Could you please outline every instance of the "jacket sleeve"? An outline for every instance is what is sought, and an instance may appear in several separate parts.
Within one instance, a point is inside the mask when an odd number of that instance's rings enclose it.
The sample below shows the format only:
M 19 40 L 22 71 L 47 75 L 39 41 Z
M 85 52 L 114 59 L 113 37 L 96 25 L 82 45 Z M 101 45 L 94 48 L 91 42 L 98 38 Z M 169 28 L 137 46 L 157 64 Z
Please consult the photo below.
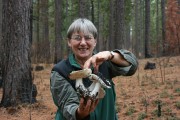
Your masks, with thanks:
M 62 114 L 65 119 L 70 120 L 76 120 L 76 109 L 77 109 L 79 104 L 79 100 L 78 96 L 76 92 L 68 81 L 64 78 L 57 72 L 56 71 L 52 71 L 51 74 L 50 83 L 50 87 L 54 102 Z
M 133 75 L 136 71 L 138 66 L 138 62 L 137 59 L 133 53 L 127 50 L 122 49 L 120 50 L 116 50 L 118 49 L 114 50 L 113 51 L 118 53 L 122 55 L 126 61 L 127 60 L 130 64 L 130 66 L 125 67 L 119 66 L 111 62 L 108 63 L 110 63 L 110 67 L 112 74 L 111 72 L 112 77 L 111 75 L 112 78 L 120 75 L 127 76 Z

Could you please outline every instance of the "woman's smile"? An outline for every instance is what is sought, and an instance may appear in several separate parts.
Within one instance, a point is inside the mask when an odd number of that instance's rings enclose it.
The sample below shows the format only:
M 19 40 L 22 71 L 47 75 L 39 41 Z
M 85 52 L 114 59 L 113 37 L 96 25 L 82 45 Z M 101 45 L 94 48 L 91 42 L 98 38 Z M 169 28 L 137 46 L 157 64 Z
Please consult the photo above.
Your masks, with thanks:
M 78 50 L 82 52 L 85 52 L 89 49 L 87 48 L 79 48 Z

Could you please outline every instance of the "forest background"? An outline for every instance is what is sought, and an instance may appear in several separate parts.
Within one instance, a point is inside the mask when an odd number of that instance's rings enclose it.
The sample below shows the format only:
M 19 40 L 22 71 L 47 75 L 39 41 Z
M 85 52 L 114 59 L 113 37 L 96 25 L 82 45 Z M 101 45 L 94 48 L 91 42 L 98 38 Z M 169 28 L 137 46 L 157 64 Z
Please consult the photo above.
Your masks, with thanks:
M 34 74 L 32 70 L 35 65 L 48 64 L 52 64 L 56 63 L 60 60 L 66 58 L 69 53 L 71 52 L 67 45 L 66 34 L 68 28 L 74 19 L 81 17 L 89 18 L 95 25 L 98 31 L 98 42 L 96 51 L 108 50 L 112 50 L 116 48 L 123 48 L 131 51 L 136 55 L 139 60 L 150 58 L 154 58 L 178 56 L 180 53 L 180 0 L 14 0 L 0 0 L 0 77 L 0 81 L 2 88 L 2 93 L 1 106 L 6 108 L 12 106 L 14 107 L 23 103 L 33 103 L 33 91 L 36 86 L 34 79 Z

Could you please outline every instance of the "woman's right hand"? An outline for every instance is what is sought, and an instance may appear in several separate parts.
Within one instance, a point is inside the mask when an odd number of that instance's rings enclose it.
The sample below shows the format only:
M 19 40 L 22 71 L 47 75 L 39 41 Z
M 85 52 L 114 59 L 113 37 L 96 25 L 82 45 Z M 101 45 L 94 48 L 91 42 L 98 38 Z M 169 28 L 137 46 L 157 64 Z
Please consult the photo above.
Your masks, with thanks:
M 78 109 L 76 111 L 76 116 L 77 120 L 80 120 L 86 117 L 92 112 L 94 111 L 99 101 L 98 99 L 94 101 L 90 99 L 87 100 L 87 103 L 83 97 L 82 99 L 81 97 L 80 102 Z
M 94 55 L 87 60 L 84 65 L 83 68 L 90 68 L 91 65 L 93 65 L 93 66 L 97 72 L 99 67 L 104 61 L 105 61 L 109 59 L 111 56 L 110 52 L 108 51 L 103 51 L 101 52 L 100 52 Z

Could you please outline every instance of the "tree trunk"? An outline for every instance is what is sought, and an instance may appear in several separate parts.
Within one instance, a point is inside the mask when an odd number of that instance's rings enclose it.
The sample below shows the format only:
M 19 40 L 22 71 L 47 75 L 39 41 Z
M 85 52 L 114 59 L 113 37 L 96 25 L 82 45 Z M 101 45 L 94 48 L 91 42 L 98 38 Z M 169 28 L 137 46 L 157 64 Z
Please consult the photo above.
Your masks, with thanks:
M 48 22 L 49 24 L 48 19 L 48 0 L 42 0 L 42 15 L 41 13 L 42 17 L 42 40 L 41 44 L 43 45 L 42 47 L 42 51 L 43 59 L 45 59 L 45 62 L 48 63 L 50 62 L 50 49 L 49 34 L 49 26 Z M 47 52 L 44 52 L 45 51 Z
M 160 39 L 159 30 L 159 0 L 157 0 L 156 3 L 156 50 L 157 54 L 156 52 L 157 56 L 158 56 L 162 55 L 159 53 L 161 53 L 160 49 L 161 50 L 160 44 L 161 46 L 160 42 L 161 43 Z
M 95 1 L 91 0 L 91 16 L 92 20 L 91 20 L 94 24 L 95 19 L 94 21 L 94 2 Z
M 38 54 L 38 63 L 43 63 L 44 62 L 44 58 L 43 53 L 44 55 L 44 50 L 43 45 L 44 47 L 44 43 L 43 38 L 44 40 L 43 33 L 44 33 L 43 28 L 44 24 L 43 26 L 44 22 L 43 20 L 44 18 L 43 19 L 44 15 L 43 11 L 44 13 L 43 9 L 44 5 L 43 4 L 43 0 L 38 0 L 39 8 L 38 7 L 39 11 L 39 15 L 38 26 L 39 27 L 38 32 L 40 33 L 37 33 L 39 38 L 37 38 L 38 42 L 37 40 L 37 46 L 38 44 L 37 48 L 38 52 L 37 50 Z
M 145 3 L 141 0 L 135 0 L 135 6 L 134 11 L 131 11 L 135 14 L 134 15 L 135 20 L 134 25 L 135 23 L 133 32 L 134 34 L 132 38 L 133 40 L 132 39 L 133 45 L 133 50 L 137 57 L 142 58 L 144 58 L 144 40 L 143 36 L 144 32 L 144 27 L 143 25 L 144 21 L 143 17 L 144 18 L 143 14 L 144 12 L 144 4 L 142 3 Z
M 125 32 L 126 36 L 125 34 L 125 40 L 124 45 L 125 43 L 125 49 L 130 50 L 132 48 L 131 37 L 130 39 L 131 30 L 130 32 L 131 27 L 130 29 L 130 23 L 127 23 L 125 27 Z
M 163 51 L 163 55 L 167 54 L 166 53 L 166 47 L 167 49 L 166 44 L 166 40 L 165 36 L 166 32 L 165 27 L 165 0 L 161 0 L 161 7 L 162 21 L 162 37 Z
M 167 15 L 166 22 L 166 39 L 165 43 L 166 43 L 165 51 L 166 55 L 179 55 L 180 51 L 180 31 L 179 33 L 180 29 L 180 11 L 179 6 L 176 0 L 168 0 L 167 2 L 166 17 Z
M 114 18 L 115 11 L 114 7 L 115 9 L 115 4 L 114 0 L 111 0 L 109 6 L 110 4 L 109 8 L 110 7 L 109 22 L 109 36 L 108 43 L 106 44 L 110 45 L 108 47 L 109 50 L 113 50 L 115 47 L 115 39 L 114 34 L 115 36 L 115 30 L 114 29 L 115 25 L 113 24 L 115 24 L 114 20 L 115 16 Z
M 79 10 L 78 14 L 79 12 L 79 17 L 84 18 L 88 18 L 88 11 L 89 11 L 88 7 L 89 9 L 88 4 L 88 0 L 79 0 Z
M 3 54 L 2 49 L 2 40 L 1 42 L 2 38 L 2 0 L 0 0 L 0 75 L 1 77 L 1 72 L 2 58 L 3 57 L 2 54 Z
M 131 6 L 132 4 L 132 0 L 125 0 L 124 3 L 124 49 L 130 50 L 130 49 L 132 45 L 130 39 L 130 25 L 131 27 L 130 22 L 131 24 L 130 19 L 132 19 L 131 14 L 132 16 L 131 12 L 132 8 Z
M 27 103 L 31 102 L 32 81 L 31 70 L 30 50 L 31 44 L 31 31 L 30 19 L 31 5 L 32 5 L 31 1 L 27 0 L 3 0 L 3 23 L 2 27 L 3 29 L 2 33 L 3 37 L 3 42 L 2 43 L 4 47 L 3 48 L 4 53 L 3 62 L 3 75 L 2 77 L 4 81 L 3 84 L 3 96 L 2 98 L 1 105 L 7 107 L 16 105 L 20 103 Z
M 115 21 L 116 21 L 116 25 L 115 30 L 116 28 L 115 35 L 116 38 L 115 41 L 116 39 L 115 48 L 124 48 L 124 0 L 116 0 L 116 7 L 117 5 L 116 9 L 117 9 L 116 13 L 115 13 L 117 17 Z
M 97 31 L 98 33 L 97 38 L 96 51 L 99 51 L 100 44 L 99 43 L 99 37 L 100 31 L 99 33 L 100 29 L 100 0 L 96 1 L 98 2 L 97 5 L 97 13 L 98 11 L 97 15 L 97 19 L 98 23 L 97 21 L 97 27 L 96 25 Z
M 36 10 L 37 14 L 36 28 L 37 33 L 36 31 L 36 39 L 35 52 L 36 57 L 34 58 L 37 60 L 35 60 L 38 64 L 40 62 L 39 58 L 41 58 L 40 52 L 41 50 L 40 37 L 40 0 L 37 0 L 37 12 Z
M 135 17 L 135 38 L 134 42 L 135 40 L 134 44 L 134 48 L 136 49 L 134 49 L 136 56 L 139 56 L 140 48 L 141 45 L 140 42 L 141 44 L 140 39 L 140 33 L 141 31 L 140 26 L 141 28 L 140 13 L 141 11 L 139 9 L 141 4 L 139 4 L 140 2 L 140 0 L 135 0 L 135 15 L 134 13 Z
M 56 63 L 62 59 L 63 58 L 62 45 L 62 33 L 61 35 L 62 31 L 61 33 L 62 29 L 62 16 L 61 18 L 62 12 L 62 0 L 55 0 L 55 54 L 54 63 Z
M 147 58 L 151 57 L 150 52 L 150 34 L 149 36 L 150 32 L 150 0 L 145 0 L 145 57 Z
M 99 47 L 99 51 L 101 51 L 105 50 L 106 44 L 103 34 L 99 34 L 99 43 L 98 41 Z M 99 29 L 100 31 L 98 32 L 103 33 L 104 28 L 103 30 L 104 24 L 104 16 L 105 15 L 101 14 L 99 16 Z
M 141 20 L 140 19 L 141 23 L 141 42 L 142 46 L 141 44 L 141 49 L 140 50 L 142 54 L 142 58 L 146 57 L 145 56 L 145 44 L 144 46 L 145 42 L 145 11 L 144 13 L 145 7 L 145 1 L 144 0 L 140 0 L 141 7 L 140 12 L 141 10 L 140 14 L 141 18 L 140 16 Z
M 72 14 L 70 13 L 73 13 L 68 11 L 70 11 L 69 8 L 70 6 L 71 8 L 71 5 L 72 1 L 70 0 L 66 0 L 65 3 L 66 7 L 65 5 L 66 9 L 65 16 L 69 16 L 68 19 L 65 19 L 67 23 L 71 23 L 69 22 L 72 21 Z M 71 52 L 69 47 L 67 43 L 65 46 L 65 55 L 63 56 L 68 56 L 66 55 L 70 54 L 70 52 Z M 54 55 L 54 63 L 58 61 L 55 57 Z M 67 26 L 66 25 L 66 27 L 67 27 Z M 56 28 L 55 27 L 55 29 L 56 29 Z M 54 51 L 54 53 L 55 53 L 55 52 Z M 56 60 L 55 61 L 55 59 L 56 59 Z

